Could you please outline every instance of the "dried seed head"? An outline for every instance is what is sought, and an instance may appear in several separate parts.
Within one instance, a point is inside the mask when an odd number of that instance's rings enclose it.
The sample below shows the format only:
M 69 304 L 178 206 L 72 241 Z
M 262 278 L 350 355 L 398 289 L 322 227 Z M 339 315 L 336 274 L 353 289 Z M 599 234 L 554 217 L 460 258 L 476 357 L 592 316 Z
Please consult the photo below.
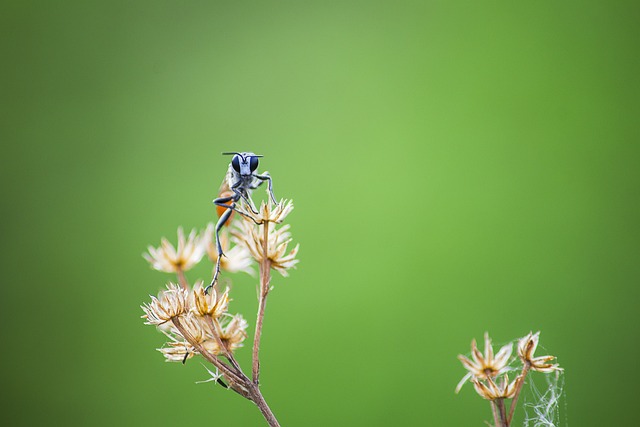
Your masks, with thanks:
M 165 344 L 168 346 L 162 348 L 156 349 L 161 352 L 166 359 L 167 362 L 178 362 L 183 363 L 187 360 L 193 357 L 196 353 L 195 348 L 191 347 L 188 343 L 180 342 L 172 342 Z
M 168 361 L 175 362 L 184 362 L 199 353 L 192 344 L 202 344 L 212 337 L 208 328 L 199 316 L 193 314 L 193 312 L 190 312 L 171 323 L 171 327 L 163 331 L 171 340 L 162 348 L 158 349 Z M 177 321 L 181 327 L 181 329 L 174 325 Z
M 231 352 L 238 348 L 242 347 L 242 343 L 247 336 L 247 327 L 250 325 L 244 319 L 241 314 L 237 314 L 222 328 L 222 332 L 219 337 Z
M 518 341 L 518 355 L 524 364 L 529 366 L 529 368 L 535 371 L 546 373 L 561 369 L 558 364 L 547 363 L 556 358 L 550 355 L 534 357 L 534 353 L 537 347 L 539 340 L 540 330 L 534 334 L 531 332 Z
M 220 340 L 225 347 L 231 352 L 240 347 L 242 347 L 242 343 L 247 336 L 247 329 L 248 325 L 246 320 L 239 314 L 235 314 L 231 319 L 222 329 L 220 336 Z M 217 340 L 212 336 L 201 344 L 209 353 L 217 355 L 222 352 Z
M 172 331 L 179 341 L 200 344 L 213 337 L 211 330 L 201 317 L 196 315 L 192 311 L 180 318 L 180 324 L 183 328 L 184 332 L 174 328 Z
M 200 352 L 191 344 L 199 344 L 208 352 L 214 355 L 218 355 L 222 353 L 210 324 L 206 324 L 206 319 L 193 311 L 179 318 L 180 329 L 174 326 L 164 333 L 172 340 L 159 350 L 165 357 L 169 361 L 183 362 Z M 220 338 L 221 342 L 232 352 L 241 346 L 247 335 L 246 331 L 248 324 L 244 318 L 239 314 L 232 316 L 225 314 L 222 319 L 222 324 Z
M 219 295 L 213 287 L 208 294 L 206 294 L 201 281 L 194 288 L 193 292 L 194 298 L 194 304 L 193 311 L 202 316 L 211 316 L 217 319 L 227 312 L 229 301 L 229 288 L 227 287 L 223 293 Z
M 509 360 L 511 356 L 513 347 L 513 343 L 509 343 L 501 348 L 498 353 L 494 356 L 491 340 L 487 332 L 484 336 L 485 342 L 485 353 L 484 355 L 478 350 L 475 338 L 472 342 L 472 360 L 463 355 L 457 356 L 465 368 L 469 371 L 462 379 L 457 386 L 455 390 L 457 394 L 466 381 L 471 378 L 478 379 L 490 379 L 495 377 L 501 373 L 507 370 Z
M 287 252 L 288 244 L 292 241 L 290 231 L 289 233 L 290 226 L 288 224 L 283 226 L 278 229 L 273 225 L 269 226 L 267 240 L 267 252 L 265 255 L 264 246 L 264 224 L 257 225 L 249 221 L 243 221 L 238 224 L 238 228 L 234 233 L 239 242 L 249 249 L 251 254 L 257 262 L 262 262 L 265 258 L 269 259 L 272 268 L 273 268 L 285 277 L 288 276 L 287 270 L 294 268 L 299 261 L 296 258 L 299 248 L 299 244 L 294 247 L 288 254 Z
M 498 386 L 492 378 L 488 378 L 483 382 L 476 378 L 472 379 L 475 389 L 479 395 L 488 400 L 511 398 L 515 395 L 516 387 L 521 377 L 517 377 L 513 382 L 509 383 L 509 379 L 507 374 L 504 374 Z
M 151 303 L 145 304 L 141 307 L 146 314 L 141 317 L 147 319 L 145 324 L 159 326 L 169 321 L 175 317 L 184 315 L 189 309 L 189 296 L 188 292 L 177 285 L 170 283 L 165 290 L 160 292 L 158 297 L 151 296 Z
M 274 207 L 270 200 L 268 203 L 262 202 L 257 214 L 248 209 L 241 209 L 244 218 L 249 220 L 257 224 L 261 224 L 267 222 L 282 223 L 286 217 L 294 208 L 292 200 L 283 199 Z
M 144 253 L 143 256 L 151 265 L 154 269 L 169 273 L 175 273 L 179 271 L 186 271 L 190 269 L 200 261 L 204 254 L 204 247 L 202 243 L 202 239 L 198 236 L 196 230 L 192 230 L 187 239 L 185 239 L 184 232 L 181 226 L 178 229 L 178 244 L 177 249 L 166 239 L 162 237 L 161 244 L 157 249 L 150 245 L 148 248 L 148 253 Z
M 220 269 L 233 273 L 241 271 L 255 277 L 255 272 L 252 267 L 253 259 L 250 252 L 244 245 L 239 245 L 233 238 L 230 242 L 228 228 L 225 227 L 220 231 L 219 236 L 221 245 L 224 255 L 220 261 Z M 219 255 L 218 254 L 215 241 L 215 224 L 209 223 L 204 231 L 203 242 L 209 258 L 214 263 L 216 263 Z M 230 246 L 232 240 L 235 244 L 231 249 Z

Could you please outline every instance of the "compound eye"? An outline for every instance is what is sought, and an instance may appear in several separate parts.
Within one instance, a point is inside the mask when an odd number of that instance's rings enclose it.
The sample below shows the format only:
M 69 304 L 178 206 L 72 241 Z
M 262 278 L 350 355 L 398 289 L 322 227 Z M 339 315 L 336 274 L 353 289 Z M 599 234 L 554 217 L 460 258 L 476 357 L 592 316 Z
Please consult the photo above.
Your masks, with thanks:
M 239 157 L 238 155 L 234 155 L 231 162 L 233 169 L 238 173 L 240 173 L 240 162 Z
M 250 160 L 250 168 L 251 172 L 253 172 L 257 169 L 258 165 L 258 157 L 251 157 Z

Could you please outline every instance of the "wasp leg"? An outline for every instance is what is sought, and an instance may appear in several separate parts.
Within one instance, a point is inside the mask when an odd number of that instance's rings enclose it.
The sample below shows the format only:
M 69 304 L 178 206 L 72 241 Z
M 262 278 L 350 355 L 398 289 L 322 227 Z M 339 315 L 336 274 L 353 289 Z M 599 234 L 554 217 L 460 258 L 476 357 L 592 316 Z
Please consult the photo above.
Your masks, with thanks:
M 214 199 L 213 203 L 217 206 L 223 207 L 229 210 L 235 211 L 240 215 L 251 220 L 258 225 L 262 223 L 257 222 L 255 218 L 243 211 L 236 208 L 236 202 L 240 199 L 241 195 L 237 194 L 229 197 Z M 225 204 L 231 201 L 235 202 L 231 205 Z M 258 213 L 254 211 L 256 214 Z
M 257 215 L 259 213 L 255 207 L 255 206 L 251 198 L 246 191 L 242 191 L 242 189 L 240 189 L 232 187 L 231 189 L 236 195 L 238 201 L 241 198 L 245 201 L 253 213 Z
M 224 254 L 220 243 L 219 232 L 229 218 L 231 214 L 235 209 L 236 200 L 234 196 L 230 197 L 220 198 L 214 200 L 214 204 L 217 206 L 226 207 L 227 209 L 221 216 L 216 224 L 215 231 L 215 238 L 216 248 L 218 255 L 216 262 L 214 275 L 210 285 L 205 288 L 205 294 L 208 294 L 209 289 L 215 285 L 220 271 L 220 265 L 221 259 Z M 229 205 L 227 205 L 228 202 L 233 202 Z
M 261 181 L 256 187 L 263 183 L 261 182 L 268 181 L 268 191 L 271 198 L 274 204 L 278 205 L 278 201 L 277 203 L 273 190 L 272 179 L 268 173 L 263 174 L 265 175 L 259 175 L 255 174 L 254 176 Z
M 238 199 L 234 196 L 223 197 L 217 198 L 212 201 L 212 203 L 216 205 L 216 206 L 225 207 L 225 208 L 235 210 L 234 205 L 235 207 L 235 203 Z M 232 202 L 232 204 L 228 205 L 229 202 Z
M 221 198 L 213 199 L 213 203 L 217 206 L 223 207 L 232 210 L 245 217 L 252 218 L 244 212 L 236 208 L 235 203 L 236 202 L 239 201 L 242 196 L 239 192 L 234 189 L 235 194 L 232 196 Z M 231 201 L 235 202 L 232 205 L 226 204 Z

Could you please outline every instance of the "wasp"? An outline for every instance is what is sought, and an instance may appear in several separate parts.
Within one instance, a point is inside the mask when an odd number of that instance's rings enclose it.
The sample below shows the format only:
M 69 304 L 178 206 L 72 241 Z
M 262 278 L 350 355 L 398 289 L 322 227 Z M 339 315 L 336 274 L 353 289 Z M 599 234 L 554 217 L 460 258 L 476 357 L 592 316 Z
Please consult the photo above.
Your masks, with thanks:
M 268 172 L 261 174 L 257 173 L 260 155 L 249 152 L 226 152 L 222 155 L 233 155 L 219 193 L 219 197 L 213 200 L 219 216 L 215 229 L 215 239 L 218 256 L 213 278 L 210 285 L 206 288 L 206 292 L 216 283 L 220 270 L 220 259 L 224 255 L 220 242 L 219 233 L 222 227 L 229 222 L 234 211 L 242 215 L 247 215 L 237 210 L 236 206 L 242 199 L 253 213 L 258 213 L 251 197 L 251 190 L 256 189 L 266 181 L 268 182 L 268 192 L 273 203 L 278 205 L 273 192 L 272 180 Z

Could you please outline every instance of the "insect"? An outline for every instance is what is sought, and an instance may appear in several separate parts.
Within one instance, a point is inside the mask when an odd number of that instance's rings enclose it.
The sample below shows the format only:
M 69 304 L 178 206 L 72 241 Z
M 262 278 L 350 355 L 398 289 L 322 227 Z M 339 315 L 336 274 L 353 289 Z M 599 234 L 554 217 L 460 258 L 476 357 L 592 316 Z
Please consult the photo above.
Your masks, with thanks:
M 234 211 L 244 215 L 244 214 L 236 209 L 236 205 L 240 200 L 244 200 L 253 213 L 258 213 L 251 198 L 250 191 L 256 189 L 266 181 L 268 181 L 268 192 L 273 203 L 277 205 L 272 186 L 272 179 L 268 173 L 260 174 L 257 173 L 259 158 L 264 156 L 248 152 L 226 152 L 222 155 L 234 155 L 229 165 L 227 173 L 220 190 L 219 197 L 212 201 L 216 205 L 219 216 L 215 229 L 215 235 L 216 247 L 218 255 L 214 275 L 210 285 L 206 288 L 205 293 L 216 283 L 220 270 L 220 261 L 222 256 L 224 256 L 220 242 L 219 233 L 222 227 L 229 221 L 231 216 Z

